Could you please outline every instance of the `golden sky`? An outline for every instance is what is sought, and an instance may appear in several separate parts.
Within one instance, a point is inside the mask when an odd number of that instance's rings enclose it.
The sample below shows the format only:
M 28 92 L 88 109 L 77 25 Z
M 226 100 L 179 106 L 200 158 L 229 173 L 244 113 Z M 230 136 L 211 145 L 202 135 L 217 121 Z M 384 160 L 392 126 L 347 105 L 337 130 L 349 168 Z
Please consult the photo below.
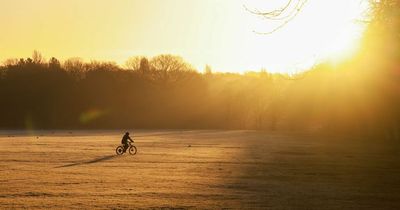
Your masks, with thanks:
M 338 60 L 356 49 L 358 40 L 363 29 L 363 25 L 355 21 L 365 11 L 366 3 L 360 0 L 309 0 L 301 13 L 285 27 L 270 35 L 260 35 L 253 31 L 265 32 L 274 27 L 274 22 L 264 20 L 251 14 L 244 9 L 243 5 L 253 8 L 270 9 L 284 4 L 286 0 L 0 0 L 0 24 L 2 28 L 0 35 L 0 60 L 17 57 L 29 57 L 35 49 L 43 53 L 46 58 L 53 56 L 63 60 L 72 57 L 80 57 L 88 61 L 94 59 L 112 61 L 122 64 L 131 56 L 139 55 L 152 56 L 164 53 L 179 55 L 201 71 L 207 63 L 216 71 L 242 72 L 248 70 L 258 70 L 262 68 L 275 72 L 293 72 L 305 69 L 324 59 Z

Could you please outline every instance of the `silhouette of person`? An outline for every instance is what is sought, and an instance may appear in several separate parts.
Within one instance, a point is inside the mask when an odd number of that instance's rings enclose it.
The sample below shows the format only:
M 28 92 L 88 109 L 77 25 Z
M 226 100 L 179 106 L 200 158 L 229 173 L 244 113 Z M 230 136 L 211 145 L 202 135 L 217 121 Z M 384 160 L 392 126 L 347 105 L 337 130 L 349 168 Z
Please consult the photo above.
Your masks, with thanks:
M 129 146 L 128 141 L 133 143 L 133 140 L 130 138 L 129 133 L 130 132 L 126 132 L 122 138 L 121 142 L 124 146 L 124 153 L 128 148 Z

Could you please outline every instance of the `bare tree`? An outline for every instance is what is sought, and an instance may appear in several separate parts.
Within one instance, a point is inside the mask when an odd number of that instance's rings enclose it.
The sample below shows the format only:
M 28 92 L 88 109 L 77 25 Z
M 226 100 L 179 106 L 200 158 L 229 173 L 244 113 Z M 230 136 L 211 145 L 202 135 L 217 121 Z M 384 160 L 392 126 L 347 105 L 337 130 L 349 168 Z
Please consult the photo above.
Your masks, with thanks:
M 37 64 L 41 64 L 45 62 L 45 58 L 43 56 L 39 51 L 35 50 L 34 49 L 32 56 L 33 62 Z
M 64 60 L 63 67 L 66 70 L 77 79 L 80 79 L 85 76 L 84 75 L 83 71 L 86 71 L 86 66 L 82 59 L 80 58 L 74 57 L 76 58 L 70 58 L 65 61 Z
M 267 11 L 262 11 L 258 9 L 252 9 L 244 5 L 245 9 L 251 13 L 258 16 L 262 17 L 267 20 L 270 21 L 276 21 L 278 22 L 277 26 L 272 29 L 268 31 L 264 32 L 255 31 L 255 33 L 262 34 L 270 34 L 275 32 L 282 28 L 286 25 L 298 15 L 307 2 L 309 0 L 288 0 L 285 4 L 278 8 L 273 10 Z
M 79 71 L 83 69 L 84 69 L 84 65 L 85 65 L 82 59 L 80 58 L 74 57 L 76 58 L 70 58 L 64 61 L 63 67 L 68 71 Z
M 6 59 L 3 63 L 4 66 L 13 66 L 18 65 L 19 61 L 19 59 L 13 58 L 9 58 L 11 59 Z
M 49 60 L 48 64 L 49 68 L 54 70 L 55 69 L 59 70 L 61 68 L 60 61 L 54 57 L 53 57 L 50 59 Z
M 140 61 L 139 68 L 140 72 L 142 75 L 146 75 L 147 76 L 150 71 L 150 66 L 149 61 L 146 57 L 142 57 Z
M 212 69 L 210 65 L 206 65 L 204 69 L 204 74 L 207 75 L 211 75 L 212 73 Z
M 125 63 L 125 67 L 129 69 L 130 70 L 135 70 L 135 71 L 140 69 L 140 66 L 141 60 L 145 57 L 141 56 L 136 56 L 132 57 L 128 58 L 128 59 Z
M 174 82 L 180 79 L 186 75 L 185 72 L 193 71 L 193 67 L 189 64 L 184 61 L 181 57 L 172 55 L 160 55 L 155 57 L 150 60 L 150 66 L 151 66 L 154 79 L 162 81 L 166 82 L 164 83 Z

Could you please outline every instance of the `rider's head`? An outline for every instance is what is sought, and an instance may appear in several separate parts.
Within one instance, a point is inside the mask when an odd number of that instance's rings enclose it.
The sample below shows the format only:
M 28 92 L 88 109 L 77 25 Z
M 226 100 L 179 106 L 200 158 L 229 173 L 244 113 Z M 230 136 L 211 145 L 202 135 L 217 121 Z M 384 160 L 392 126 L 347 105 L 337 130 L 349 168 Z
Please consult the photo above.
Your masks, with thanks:
M 126 132 L 125 135 L 129 135 L 129 132 Z

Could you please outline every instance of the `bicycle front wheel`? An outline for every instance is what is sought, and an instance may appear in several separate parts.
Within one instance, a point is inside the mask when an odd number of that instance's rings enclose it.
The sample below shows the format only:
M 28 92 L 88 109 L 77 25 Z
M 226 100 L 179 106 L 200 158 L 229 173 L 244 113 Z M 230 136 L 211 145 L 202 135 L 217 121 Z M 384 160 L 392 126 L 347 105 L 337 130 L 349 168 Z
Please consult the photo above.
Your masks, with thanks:
M 129 148 L 129 152 L 131 155 L 135 155 L 137 152 L 137 148 L 134 146 L 132 146 Z

